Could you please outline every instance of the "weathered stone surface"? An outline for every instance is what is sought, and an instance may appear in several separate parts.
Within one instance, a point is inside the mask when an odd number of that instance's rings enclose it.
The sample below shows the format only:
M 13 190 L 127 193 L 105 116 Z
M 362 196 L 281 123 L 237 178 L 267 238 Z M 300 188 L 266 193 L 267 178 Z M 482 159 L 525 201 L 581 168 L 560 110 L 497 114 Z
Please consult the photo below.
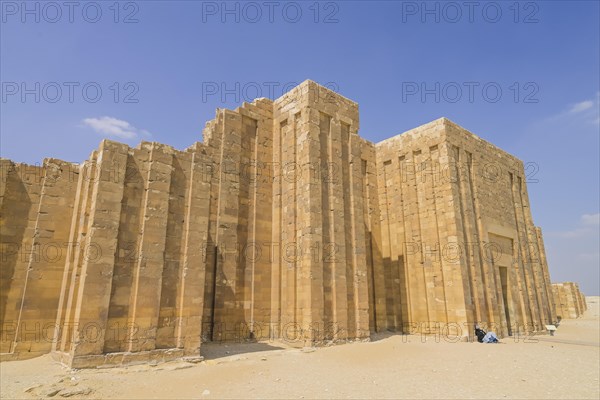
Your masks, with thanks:
M 574 319 L 580 317 L 587 309 L 587 305 L 585 297 L 581 292 L 577 283 L 571 282 L 564 282 L 562 283 L 553 283 L 552 287 L 557 316 L 563 319 Z
M 300 347 L 366 338 L 374 331 L 441 333 L 462 339 L 472 334 L 474 324 L 481 324 L 501 335 L 540 330 L 555 319 L 560 302 L 551 287 L 541 230 L 533 225 L 527 194 L 524 163 L 444 118 L 375 144 L 360 138 L 358 104 L 308 80 L 276 100 L 258 99 L 233 110 L 220 109 L 203 130 L 203 141 L 181 152 L 160 143 L 142 142 L 136 149 L 106 139 L 83 165 L 48 159 L 38 168 L 1 160 L 0 190 L 2 262 L 0 307 L 2 327 L 1 359 L 17 359 L 53 351 L 55 358 L 76 368 L 159 362 L 180 358 L 198 359 L 202 340 L 223 341 L 285 340 Z M 586 304 L 578 297 L 572 305 L 579 314 Z M 51 251 L 60 243 L 60 257 Z
M 388 313 L 388 327 L 405 331 L 409 329 L 424 332 L 472 335 L 474 324 L 480 324 L 502 335 L 532 331 L 544 331 L 544 325 L 556 321 L 541 230 L 534 226 L 528 203 L 525 169 L 522 162 L 450 121 L 442 118 L 377 144 L 377 165 L 382 226 L 382 253 L 386 279 Z

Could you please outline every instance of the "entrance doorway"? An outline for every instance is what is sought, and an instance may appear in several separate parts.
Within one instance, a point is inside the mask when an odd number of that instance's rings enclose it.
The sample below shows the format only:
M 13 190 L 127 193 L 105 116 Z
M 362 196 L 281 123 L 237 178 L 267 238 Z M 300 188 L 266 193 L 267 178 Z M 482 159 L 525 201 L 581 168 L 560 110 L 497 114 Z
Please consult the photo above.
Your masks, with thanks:
M 511 321 L 509 309 L 508 296 L 508 268 L 500 266 L 499 269 L 499 273 L 501 282 L 503 302 L 506 319 L 507 331 L 509 336 L 512 336 Z

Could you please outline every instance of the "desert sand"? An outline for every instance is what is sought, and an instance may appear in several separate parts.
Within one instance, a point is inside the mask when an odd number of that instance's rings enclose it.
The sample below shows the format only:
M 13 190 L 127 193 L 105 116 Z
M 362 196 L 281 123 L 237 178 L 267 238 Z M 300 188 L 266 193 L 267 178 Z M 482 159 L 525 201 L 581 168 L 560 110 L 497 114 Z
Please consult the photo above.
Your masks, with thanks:
M 277 342 L 248 344 L 207 344 L 202 348 L 206 360 L 196 364 L 181 362 L 107 369 L 83 370 L 70 370 L 53 361 L 49 355 L 25 361 L 6 362 L 1 364 L 1 399 L 55 398 L 160 399 L 260 398 L 379 398 L 444 399 L 461 398 L 600 399 L 600 330 L 599 297 L 588 297 L 588 311 L 579 319 L 563 320 L 554 337 L 546 335 L 504 339 L 502 344 L 452 343 L 421 335 L 380 335 L 367 342 L 317 348 L 294 348 Z

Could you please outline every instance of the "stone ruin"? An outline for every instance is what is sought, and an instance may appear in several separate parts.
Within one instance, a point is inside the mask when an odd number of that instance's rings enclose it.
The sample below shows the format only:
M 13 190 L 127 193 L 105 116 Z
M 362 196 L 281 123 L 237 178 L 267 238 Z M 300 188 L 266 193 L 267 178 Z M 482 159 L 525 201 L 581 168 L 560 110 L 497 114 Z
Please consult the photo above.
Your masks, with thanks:
M 579 284 L 572 282 L 564 282 L 562 283 L 553 283 L 552 286 L 557 317 L 563 319 L 574 319 L 580 317 L 587 309 L 587 305 L 585 297 L 579 288 Z
M 358 104 L 313 82 L 307 80 L 277 100 L 259 99 L 233 110 L 220 109 L 203 130 L 203 140 L 182 151 L 154 142 L 143 142 L 135 148 L 106 139 L 81 165 L 50 158 L 37 167 L 2 159 L 0 190 L 2 259 L 0 309 L 2 360 L 20 359 L 48 353 L 74 369 L 199 357 L 202 342 L 282 340 L 301 346 L 368 339 L 373 332 L 440 334 L 460 340 L 471 339 L 475 323 L 492 328 L 501 336 L 543 331 L 546 324 L 556 321 L 555 302 L 540 228 L 535 227 L 530 210 L 524 163 L 444 117 L 376 144 L 360 138 Z

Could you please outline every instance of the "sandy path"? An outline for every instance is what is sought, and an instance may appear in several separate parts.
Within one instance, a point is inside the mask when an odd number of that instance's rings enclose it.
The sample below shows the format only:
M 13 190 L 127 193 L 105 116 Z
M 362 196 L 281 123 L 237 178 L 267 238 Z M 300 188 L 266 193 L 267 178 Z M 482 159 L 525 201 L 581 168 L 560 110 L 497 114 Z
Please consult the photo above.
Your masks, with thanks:
M 279 344 L 233 345 L 205 345 L 207 361 L 197 364 L 179 363 L 100 370 L 81 370 L 72 372 L 55 363 L 47 356 L 25 361 L 7 362 L 0 365 L 2 398 L 43 398 L 62 388 L 53 398 L 60 398 L 63 393 L 75 393 L 71 398 L 165 399 L 258 398 L 537 398 L 600 399 L 600 334 L 599 297 L 588 297 L 589 309 L 581 319 L 563 321 L 555 337 L 541 336 L 536 342 L 508 339 L 500 345 L 436 342 L 431 336 L 423 343 L 420 336 L 389 336 L 367 343 L 357 343 L 305 351 L 300 349 L 278 348 Z

